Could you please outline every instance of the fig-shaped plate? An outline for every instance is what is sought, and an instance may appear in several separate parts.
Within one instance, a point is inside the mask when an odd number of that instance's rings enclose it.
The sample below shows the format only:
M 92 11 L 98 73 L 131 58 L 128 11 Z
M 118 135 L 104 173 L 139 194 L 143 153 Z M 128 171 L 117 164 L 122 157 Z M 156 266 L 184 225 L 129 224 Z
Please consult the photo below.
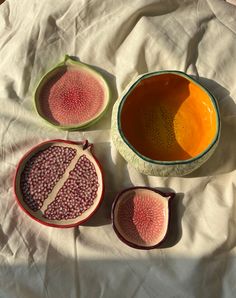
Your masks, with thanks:
M 73 59 L 66 55 L 64 61 L 57 65 L 43 76 L 36 89 L 34 96 L 35 107 L 38 114 L 48 123 L 58 128 L 65 130 L 76 130 L 83 129 L 97 122 L 104 114 L 108 107 L 110 99 L 110 89 L 107 82 L 101 72 L 99 72 L 93 67 L 89 65 Z

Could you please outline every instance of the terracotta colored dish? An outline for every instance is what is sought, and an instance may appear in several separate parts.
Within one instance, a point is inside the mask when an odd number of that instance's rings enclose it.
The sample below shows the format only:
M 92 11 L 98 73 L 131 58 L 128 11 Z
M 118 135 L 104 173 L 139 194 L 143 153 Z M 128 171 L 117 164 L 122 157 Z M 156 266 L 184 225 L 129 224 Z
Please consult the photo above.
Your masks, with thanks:
M 184 175 L 192 171 L 202 164 L 212 154 L 218 143 L 220 132 L 220 122 L 218 105 L 215 99 L 208 91 L 192 78 L 182 72 L 172 71 L 163 71 L 142 75 L 133 83 L 129 86 L 115 106 L 113 110 L 113 125 L 112 132 L 113 140 L 117 148 L 127 161 L 133 164 L 139 171 L 150 175 L 167 176 L 179 176 Z
M 139 249 L 150 249 L 158 247 L 164 240 L 167 234 L 169 218 L 169 199 L 174 198 L 175 194 L 173 193 L 165 193 L 150 187 L 133 187 L 124 190 L 117 195 L 112 207 L 112 221 L 114 230 L 120 240 L 132 247 Z
M 77 226 L 88 220 L 95 212 L 99 206 L 102 200 L 104 192 L 104 186 L 103 177 L 100 165 L 91 152 L 92 145 L 87 142 L 76 142 L 61 140 L 51 140 L 42 143 L 33 148 L 23 156 L 17 167 L 14 180 L 14 188 L 16 199 L 20 206 L 30 217 L 43 224 L 54 227 L 64 228 Z

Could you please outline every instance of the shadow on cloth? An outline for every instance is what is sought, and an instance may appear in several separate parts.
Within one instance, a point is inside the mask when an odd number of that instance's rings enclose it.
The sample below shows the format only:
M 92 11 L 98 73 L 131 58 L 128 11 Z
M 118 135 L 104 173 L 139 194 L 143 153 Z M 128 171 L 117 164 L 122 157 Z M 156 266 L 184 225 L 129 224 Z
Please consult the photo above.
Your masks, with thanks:
M 176 193 L 176 196 L 170 201 L 169 206 L 169 221 L 167 234 L 164 240 L 160 245 L 159 248 L 168 248 L 173 246 L 177 244 L 180 240 L 182 236 L 182 220 L 185 210 L 185 208 L 182 202 L 184 195 L 183 193 Z M 115 199 L 117 194 L 112 194 L 108 192 L 105 196 L 104 200 L 102 204 L 99 209 L 90 220 L 81 226 L 101 226 L 111 224 L 111 212 L 112 204 Z M 169 192 L 173 192 L 173 190 L 169 188 L 157 188 L 161 191 Z
M 229 274 L 234 274 L 232 265 L 235 257 L 226 250 L 222 256 L 216 255 L 209 255 L 189 257 L 161 250 L 145 251 L 138 251 L 128 247 L 117 245 L 116 240 L 108 243 L 101 239 L 103 251 L 99 247 L 100 257 L 95 246 L 80 246 L 79 239 L 75 239 L 77 255 L 71 246 L 71 256 L 66 255 L 62 249 L 51 246 L 45 253 L 47 257 L 44 263 L 39 261 L 28 264 L 27 256 L 18 263 L 10 264 L 6 258 L 0 265 L 0 272 L 4 272 L 0 282 L 0 291 L 1 297 L 22 297 L 26 298 L 55 297 L 59 298 L 68 297 L 74 298 L 79 297 L 121 297 L 125 298 L 132 297 L 195 297 L 208 298 L 234 297 L 235 288 Z M 208 285 L 203 288 L 203 284 Z
M 105 142 L 97 144 L 94 148 L 94 152 L 100 163 L 102 165 L 104 178 L 105 192 L 102 204 L 96 212 L 89 221 L 84 224 L 84 226 L 99 226 L 106 225 L 111 223 L 111 207 L 114 200 L 117 194 L 123 189 L 134 185 L 131 182 L 127 168 L 127 164 L 123 158 L 118 154 L 117 156 L 116 165 L 114 165 L 112 158 L 112 147 L 110 143 Z M 112 189 L 114 191 L 109 191 Z

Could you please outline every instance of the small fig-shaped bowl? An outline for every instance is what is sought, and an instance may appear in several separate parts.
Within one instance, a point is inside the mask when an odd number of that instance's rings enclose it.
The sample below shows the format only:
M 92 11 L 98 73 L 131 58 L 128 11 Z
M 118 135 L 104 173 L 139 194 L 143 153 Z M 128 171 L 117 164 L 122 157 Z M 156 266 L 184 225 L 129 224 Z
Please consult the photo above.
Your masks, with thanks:
M 163 192 L 154 188 L 146 187 L 133 187 L 124 190 L 118 194 L 112 205 L 112 213 L 111 213 L 113 228 L 119 239 L 129 246 L 138 249 L 142 249 L 146 250 L 156 248 L 163 242 L 167 234 L 169 219 L 169 200 L 175 198 L 175 193 L 171 192 Z

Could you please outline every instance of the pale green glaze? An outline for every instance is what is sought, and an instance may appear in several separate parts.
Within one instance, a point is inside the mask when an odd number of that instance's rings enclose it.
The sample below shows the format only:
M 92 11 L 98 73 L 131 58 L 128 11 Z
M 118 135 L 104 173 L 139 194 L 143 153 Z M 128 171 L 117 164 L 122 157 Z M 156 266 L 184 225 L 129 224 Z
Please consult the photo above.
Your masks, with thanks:
M 64 130 L 70 130 L 70 131 L 83 129 L 88 127 L 92 125 L 98 121 L 106 112 L 108 108 L 111 98 L 111 91 L 109 86 L 107 82 L 100 72 L 99 72 L 92 67 L 87 64 L 72 59 L 67 55 L 65 55 L 65 57 L 63 61 L 58 64 L 53 68 L 50 70 L 42 77 L 37 86 L 34 93 L 34 106 L 37 113 L 44 120 L 51 126 Z M 71 66 L 69 65 L 77 66 L 81 69 L 82 68 L 86 69 L 93 73 L 93 75 L 97 77 L 99 79 L 98 80 L 102 81 L 106 89 L 107 98 L 105 98 L 106 103 L 105 104 L 103 110 L 94 118 L 90 120 L 85 123 L 76 125 L 65 126 L 53 123 L 47 119 L 40 110 L 38 102 L 40 101 L 39 94 L 40 91 L 42 87 L 48 80 L 51 77 L 60 70 L 60 68 L 67 66 Z
M 112 117 L 112 126 L 111 130 L 112 140 L 117 149 L 127 162 L 129 163 L 140 172 L 147 175 L 156 176 L 161 176 L 165 177 L 170 176 L 182 176 L 186 175 L 190 173 L 202 165 L 213 153 L 218 144 L 220 136 L 220 121 L 219 110 L 217 102 L 210 92 L 193 79 L 184 73 L 179 71 L 159 71 L 161 72 L 156 72 L 144 74 L 139 76 L 133 81 L 129 84 L 116 102 L 113 108 Z M 214 139 L 212 142 L 202 153 L 195 157 L 187 160 L 167 161 L 152 160 L 144 156 L 138 152 L 136 150 L 128 141 L 125 137 L 121 129 L 120 124 L 120 114 L 123 104 L 125 100 L 128 95 L 142 79 L 152 76 L 157 75 L 163 74 L 166 73 L 173 73 L 184 77 L 190 81 L 199 86 L 203 91 L 207 93 L 212 102 L 214 106 L 217 117 L 217 131 Z

